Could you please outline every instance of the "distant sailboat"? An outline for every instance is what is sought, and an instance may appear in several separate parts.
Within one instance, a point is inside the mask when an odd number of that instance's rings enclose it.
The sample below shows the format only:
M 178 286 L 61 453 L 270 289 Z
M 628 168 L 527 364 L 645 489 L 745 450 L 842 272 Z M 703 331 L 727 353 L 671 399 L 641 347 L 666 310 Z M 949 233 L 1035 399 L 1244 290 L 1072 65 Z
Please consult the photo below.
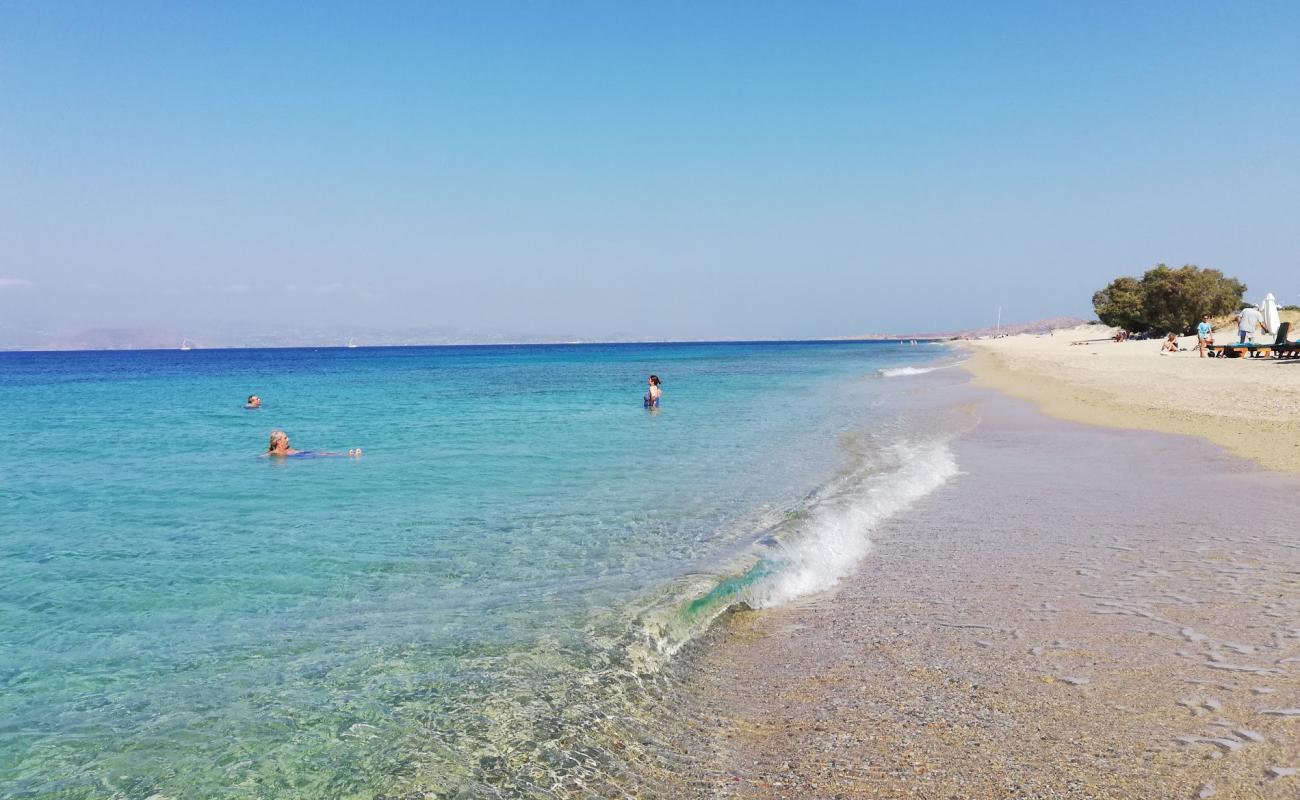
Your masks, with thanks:
M 347 347 L 350 348 L 358 348 L 354 338 L 350 338 Z
M 184 339 L 179 349 L 182 351 L 188 351 L 192 349 L 189 343 L 188 339 Z

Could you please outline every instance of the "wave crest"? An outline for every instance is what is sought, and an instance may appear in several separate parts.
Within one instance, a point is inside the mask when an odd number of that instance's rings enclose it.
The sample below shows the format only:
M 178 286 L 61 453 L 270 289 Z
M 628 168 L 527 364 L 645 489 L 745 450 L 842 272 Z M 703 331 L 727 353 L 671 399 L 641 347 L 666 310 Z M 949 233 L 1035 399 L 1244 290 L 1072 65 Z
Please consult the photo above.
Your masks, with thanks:
M 828 589 L 847 576 L 871 548 L 870 534 L 884 521 L 902 512 L 958 474 L 956 458 L 946 441 L 915 444 L 903 443 L 893 446 L 889 454 L 896 465 L 896 469 L 877 473 L 868 478 L 863 490 L 816 510 L 797 539 L 782 546 L 776 569 L 744 589 L 742 599 L 755 609 L 780 605 L 800 596 Z
M 953 363 L 943 364 L 937 366 L 923 367 L 915 367 L 909 366 L 879 369 L 878 372 L 882 377 L 892 377 L 911 376 L 929 373 L 935 371 L 955 367 L 965 363 L 965 360 Z

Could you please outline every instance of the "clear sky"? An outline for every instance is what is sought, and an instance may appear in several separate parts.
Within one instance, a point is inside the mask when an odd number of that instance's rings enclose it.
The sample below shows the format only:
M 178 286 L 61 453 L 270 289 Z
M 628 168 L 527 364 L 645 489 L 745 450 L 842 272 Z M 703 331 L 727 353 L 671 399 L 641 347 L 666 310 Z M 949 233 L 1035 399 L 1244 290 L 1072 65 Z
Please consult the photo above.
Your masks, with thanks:
M 440 325 L 590 337 L 814 337 L 990 324 L 1000 304 L 1008 321 L 1090 312 L 1090 294 L 1118 274 L 1136 274 L 1156 263 L 1213 265 L 1286 302 L 1300 302 L 1300 3 L 554 2 L 272 3 L 17 2 L 0 0 L 0 331 L 149 326 L 192 332 L 232 325 L 267 331 L 290 322 L 348 328 Z

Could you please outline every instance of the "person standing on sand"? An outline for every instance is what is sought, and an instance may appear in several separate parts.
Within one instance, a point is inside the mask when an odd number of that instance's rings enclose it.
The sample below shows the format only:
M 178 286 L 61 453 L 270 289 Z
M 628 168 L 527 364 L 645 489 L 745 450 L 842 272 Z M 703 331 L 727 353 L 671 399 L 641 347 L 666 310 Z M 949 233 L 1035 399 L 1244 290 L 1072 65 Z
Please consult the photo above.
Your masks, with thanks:
M 1210 315 L 1206 314 L 1197 326 L 1198 348 L 1199 354 L 1201 358 L 1206 357 L 1206 351 L 1208 347 L 1213 345 L 1213 327 L 1210 321 Z
M 1246 307 L 1237 315 L 1239 339 L 1239 343 L 1246 343 L 1252 340 L 1257 329 L 1263 326 L 1263 316 L 1257 307 L 1252 305 Z

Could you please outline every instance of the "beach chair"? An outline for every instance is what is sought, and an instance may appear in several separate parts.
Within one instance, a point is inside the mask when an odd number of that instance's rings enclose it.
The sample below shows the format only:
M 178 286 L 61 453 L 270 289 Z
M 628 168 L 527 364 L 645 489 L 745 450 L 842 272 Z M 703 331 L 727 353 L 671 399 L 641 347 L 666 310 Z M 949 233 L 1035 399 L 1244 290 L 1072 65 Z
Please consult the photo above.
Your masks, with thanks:
M 1290 322 L 1282 322 L 1279 326 L 1275 341 L 1271 343 L 1259 344 L 1253 342 L 1218 345 L 1212 345 L 1209 349 L 1211 353 L 1220 357 L 1267 357 L 1276 352 L 1280 353 L 1286 351 L 1293 345 L 1298 344 L 1287 341 L 1286 337 L 1289 332 Z
M 1295 358 L 1300 357 L 1300 341 L 1288 341 L 1281 344 L 1275 344 L 1273 348 L 1273 356 L 1280 359 Z M 1282 323 L 1283 327 L 1289 323 Z

